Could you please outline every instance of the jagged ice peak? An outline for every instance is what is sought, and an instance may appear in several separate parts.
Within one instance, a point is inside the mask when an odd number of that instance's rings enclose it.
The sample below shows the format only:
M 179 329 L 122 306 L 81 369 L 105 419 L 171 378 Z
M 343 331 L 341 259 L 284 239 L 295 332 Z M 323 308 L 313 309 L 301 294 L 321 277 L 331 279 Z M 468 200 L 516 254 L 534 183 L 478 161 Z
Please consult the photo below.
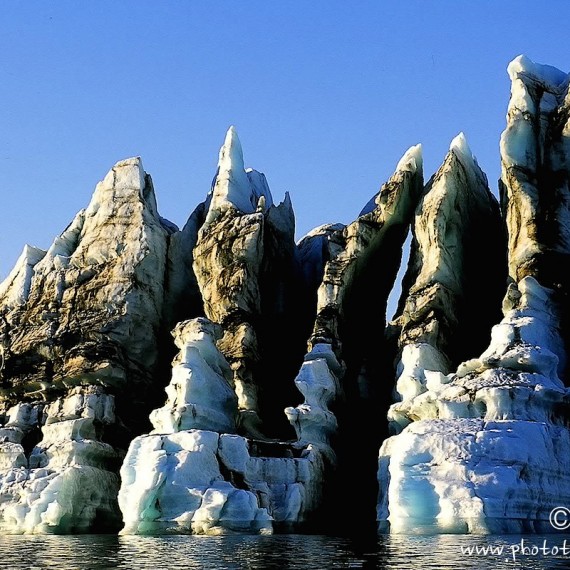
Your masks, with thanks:
M 245 169 L 242 148 L 235 126 L 230 126 L 226 134 L 224 142 L 219 152 L 218 169 L 212 188 L 212 198 L 206 219 L 206 224 L 210 223 L 229 208 L 233 207 L 245 214 L 252 213 L 256 211 L 261 195 L 265 198 L 264 208 L 268 209 L 273 203 L 272 197 L 264 175 L 252 169 Z
M 234 126 L 230 126 L 226 134 L 223 145 L 220 149 L 219 154 L 218 166 L 219 172 L 224 172 L 235 171 L 236 176 L 245 171 L 242 146 L 236 130 Z
M 449 152 L 453 154 L 458 159 L 465 169 L 473 173 L 476 177 L 480 179 L 484 186 L 488 186 L 488 181 L 486 175 L 480 167 L 475 156 L 472 152 L 467 141 L 467 139 L 464 133 L 460 132 L 450 143 Z
M 507 69 L 509 76 L 512 81 L 522 74 L 542 84 L 547 90 L 552 89 L 559 89 L 563 88 L 570 78 L 569 75 L 555 67 L 548 65 L 535 63 L 525 55 L 521 54 L 511 61 Z
M 396 167 L 396 171 L 403 171 L 401 170 L 413 171 L 420 170 L 423 166 L 423 162 L 422 145 L 418 144 L 411 147 L 407 150 L 399 161 Z
M 460 157 L 466 158 L 473 161 L 475 157 L 474 157 L 469 146 L 466 138 L 463 132 L 461 132 L 451 141 L 450 145 L 449 150 L 453 152 Z
M 396 176 L 399 172 L 408 172 L 413 173 L 418 172 L 423 175 L 423 161 L 422 146 L 420 143 L 409 148 L 400 159 L 392 176 L 392 177 Z M 378 193 L 376 193 L 366 204 L 359 213 L 359 217 L 365 215 L 375 210 Z

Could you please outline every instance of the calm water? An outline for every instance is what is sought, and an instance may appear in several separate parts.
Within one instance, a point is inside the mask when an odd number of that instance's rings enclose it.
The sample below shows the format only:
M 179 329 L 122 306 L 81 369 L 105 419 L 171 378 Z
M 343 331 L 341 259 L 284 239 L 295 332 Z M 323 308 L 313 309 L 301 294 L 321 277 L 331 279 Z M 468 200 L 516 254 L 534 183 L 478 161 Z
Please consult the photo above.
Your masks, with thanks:
M 566 568 L 570 566 L 570 535 L 477 537 L 466 535 L 448 535 L 429 537 L 408 537 L 388 536 L 354 539 L 308 535 L 240 536 L 204 537 L 200 536 L 144 537 L 122 537 L 103 535 L 84 536 L 0 536 L 0 568 L 40 570 L 50 568 L 63 570 L 116 568 L 121 569 L 167 569 L 171 568 L 204 569 L 251 569 L 284 568 L 298 569 L 367 568 L 439 570 L 450 569 L 539 569 Z M 522 539 L 527 550 L 525 555 L 520 551 Z M 496 550 L 485 554 L 481 549 L 490 547 Z M 562 551 L 565 539 L 567 546 L 566 556 Z

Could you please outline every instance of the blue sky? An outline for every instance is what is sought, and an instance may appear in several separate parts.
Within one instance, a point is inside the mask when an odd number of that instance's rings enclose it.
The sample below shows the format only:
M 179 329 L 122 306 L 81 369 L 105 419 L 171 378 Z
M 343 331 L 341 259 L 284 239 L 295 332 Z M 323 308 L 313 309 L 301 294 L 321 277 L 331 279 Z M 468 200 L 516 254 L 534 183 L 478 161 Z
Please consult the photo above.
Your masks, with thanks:
M 425 0 L 391 1 L 201 1 L 15 0 L 0 3 L 0 278 L 9 273 L 25 242 L 45 248 L 88 201 L 96 184 L 118 160 L 139 154 L 154 181 L 160 213 L 180 226 L 207 192 L 216 167 L 217 153 L 229 125 L 236 125 L 244 150 L 246 164 L 265 173 L 277 201 L 289 190 L 296 213 L 298 237 L 322 222 L 350 222 L 391 173 L 406 148 L 423 142 L 426 179 L 438 168 L 454 135 L 463 130 L 494 190 L 499 173 L 498 139 L 503 128 L 510 87 L 505 66 L 519 53 L 570 72 L 568 29 L 570 2 Z

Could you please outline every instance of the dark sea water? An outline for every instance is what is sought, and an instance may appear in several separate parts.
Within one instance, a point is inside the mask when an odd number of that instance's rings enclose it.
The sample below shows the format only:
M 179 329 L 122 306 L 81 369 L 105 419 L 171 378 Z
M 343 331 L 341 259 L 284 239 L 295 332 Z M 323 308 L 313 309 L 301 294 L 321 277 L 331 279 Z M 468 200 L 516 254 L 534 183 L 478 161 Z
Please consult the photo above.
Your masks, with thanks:
M 303 569 L 368 568 L 437 570 L 452 569 L 545 569 L 570 567 L 570 535 L 526 536 L 499 536 L 445 535 L 426 537 L 381 536 L 350 538 L 310 535 L 240 536 L 235 535 L 215 536 L 123 537 L 107 535 L 87 535 L 83 536 L 0 536 L 0 568 L 21 569 L 101 569 L 105 568 L 134 569 L 264 569 L 268 568 Z

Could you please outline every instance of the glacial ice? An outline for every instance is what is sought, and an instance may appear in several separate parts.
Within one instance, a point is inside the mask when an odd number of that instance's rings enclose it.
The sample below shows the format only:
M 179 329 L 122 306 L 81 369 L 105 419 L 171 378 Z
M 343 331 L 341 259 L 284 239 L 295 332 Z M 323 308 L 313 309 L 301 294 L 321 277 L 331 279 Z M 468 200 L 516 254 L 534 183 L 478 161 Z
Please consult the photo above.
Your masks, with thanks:
M 569 391 L 562 381 L 567 372 L 565 341 L 562 331 L 567 302 L 561 292 L 568 288 L 565 266 L 570 255 L 565 224 L 568 217 L 568 158 L 564 151 L 568 129 L 559 124 L 560 117 L 566 117 L 568 76 L 551 67 L 538 65 L 521 56 L 509 65 L 512 88 L 506 127 L 501 139 L 502 176 L 501 189 L 508 234 L 508 258 L 509 284 L 503 302 L 503 318 L 492 330 L 490 343 L 480 356 L 460 363 L 456 372 L 445 373 L 432 363 L 421 362 L 414 349 L 403 348 L 401 368 L 410 370 L 418 380 L 417 387 L 404 382 L 403 401 L 392 405 L 389 415 L 402 431 L 384 442 L 379 454 L 378 475 L 380 490 L 377 515 L 380 529 L 396 533 L 495 533 L 554 532 L 548 518 L 553 508 L 570 503 L 570 434 L 566 420 Z M 552 200 L 546 210 L 538 203 L 547 192 Z
M 560 326 L 552 312 L 552 292 L 540 286 L 534 278 L 526 277 L 519 284 L 516 292 L 510 291 L 516 305 L 506 309 L 503 321 L 494 327 L 490 346 L 480 357 L 461 364 L 456 374 L 433 373 L 427 363 L 423 375 L 429 378 L 423 392 L 391 408 L 391 418 L 406 428 L 400 434 L 387 440 L 380 451 L 379 466 L 380 499 L 378 509 L 379 528 L 395 533 L 486 532 L 547 532 L 552 529 L 547 521 L 551 509 L 570 500 L 568 448 L 569 435 L 555 411 L 567 398 L 568 393 L 557 376 L 558 353 L 561 349 L 561 339 L 555 334 Z M 406 362 L 408 353 L 403 352 L 404 367 L 416 365 L 417 359 Z
M 565 73 L 553 66 L 543 64 L 539 64 L 534 62 L 524 55 L 519 55 L 511 61 L 506 69 L 512 82 L 522 73 L 533 80 L 541 83 L 545 88 L 550 89 L 555 88 L 562 89 L 568 84 L 569 80 L 568 74 Z
M 567 329 L 570 249 L 568 75 L 520 56 L 510 63 L 511 95 L 501 146 L 501 211 L 463 133 L 453 139 L 442 165 L 424 187 L 421 145 L 412 146 L 398 163 L 394 173 L 352 223 L 322 225 L 294 244 L 295 219 L 290 196 L 274 205 L 265 175 L 245 166 L 241 144 L 233 126 L 227 132 L 210 192 L 181 230 L 158 214 L 152 182 L 137 156 L 117 163 L 97 186 L 90 202 L 46 251 L 27 246 L 0 291 L 0 533 L 61 533 L 119 531 L 122 516 L 124 534 L 299 531 L 336 520 L 356 526 L 373 504 L 378 482 L 377 518 L 380 529 L 395 533 L 488 532 L 548 532 L 551 508 L 570 503 L 570 451 Z M 384 331 L 385 307 L 410 225 L 413 233 L 410 259 L 396 318 Z M 163 400 L 159 395 L 171 355 L 169 330 L 178 349 Z
M 289 421 L 295 429 L 299 442 L 305 445 L 314 444 L 330 456 L 334 455 L 330 447 L 331 439 L 337 432 L 338 424 L 335 416 L 328 407 L 342 394 L 338 378 L 342 376 L 342 367 L 329 344 L 316 345 L 307 355 L 296 378 L 295 383 L 299 391 L 304 397 L 304 402 L 296 407 L 286 407 L 285 413 Z
M 235 129 L 232 125 L 228 130 L 219 154 L 218 169 L 212 188 L 212 196 L 205 222 L 206 225 L 212 222 L 222 213 L 232 206 L 242 213 L 247 214 L 255 212 L 259 204 L 263 203 L 263 211 L 267 210 L 273 203 L 272 196 L 264 175 L 252 169 L 245 170 L 242 147 Z
M 171 382 L 166 388 L 168 398 L 164 407 L 153 411 L 150 417 L 155 433 L 171 433 L 192 429 L 199 429 L 230 433 L 235 432 L 237 415 L 237 397 L 230 384 L 232 377 L 231 368 L 216 346 L 215 341 L 221 337 L 220 327 L 203 319 L 179 322 L 173 333 L 176 344 L 180 351 L 179 360 L 173 368 Z
M 423 162 L 422 145 L 418 144 L 409 148 L 400 159 L 397 164 L 395 171 L 398 172 L 414 172 L 423 170 Z M 376 207 L 379 194 L 377 192 L 369 201 L 359 213 L 359 217 L 371 213 Z
M 433 410 L 434 398 L 428 395 L 420 397 L 427 389 L 428 382 L 441 383 L 463 350 L 457 339 L 459 323 L 476 318 L 480 324 L 470 328 L 471 342 L 481 342 L 481 336 L 486 334 L 493 321 L 493 295 L 498 296 L 504 275 L 502 255 L 480 250 L 484 242 L 494 246 L 500 239 L 502 231 L 498 205 L 488 189 L 486 177 L 479 167 L 470 150 L 464 135 L 460 133 L 453 141 L 442 165 L 428 183 L 416 212 L 409 265 L 404 280 L 408 285 L 404 287 L 398 317 L 390 324 L 391 335 L 398 335 L 399 359 L 396 369 L 396 390 L 401 401 L 391 406 L 388 415 L 394 429 L 403 429 L 416 415 L 414 411 L 419 402 Z M 491 271 L 485 291 L 474 288 L 469 279 L 469 267 L 476 267 L 484 260 Z M 476 234 L 482 225 L 487 229 L 485 238 Z
M 216 534 L 231 531 L 259 533 L 271 533 L 276 524 L 282 526 L 301 523 L 318 504 L 323 468 L 321 454 L 313 446 L 258 442 L 227 432 L 234 431 L 237 412 L 237 398 L 229 388 L 230 368 L 214 342 L 219 335 L 219 326 L 203 318 L 182 322 L 176 328 L 174 334 L 180 353 L 176 359 L 170 384 L 166 389 L 168 396 L 166 406 L 150 414 L 155 430 L 150 434 L 137 437 L 132 441 L 122 467 L 119 500 L 124 522 L 123 534 L 169 533 L 191 532 L 198 534 Z M 258 446 L 272 447 L 279 453 L 274 457 L 262 456 L 257 450 Z
M 67 398 L 55 400 L 40 413 L 40 406 L 27 404 L 19 405 L 9 411 L 6 423 L 1 431 L 5 443 L 0 443 L 1 472 L 0 479 L 0 531 L 9 534 L 32 533 L 75 533 L 92 531 L 97 528 L 112 530 L 117 520 L 116 496 L 119 488 L 119 480 L 112 467 L 121 457 L 111 446 L 99 441 L 96 425 L 109 425 L 115 421 L 113 396 L 105 395 L 100 387 L 74 388 Z M 21 443 L 25 434 L 36 427 L 40 421 L 40 415 L 44 416 L 43 437 L 27 458 Z
M 29 294 L 31 281 L 34 273 L 34 268 L 38 263 L 46 254 L 45 250 L 26 245 L 16 264 L 10 273 L 0 285 L 0 301 L 7 306 L 12 306 L 24 303 L 27 299 Z
M 199 230 L 192 254 L 192 264 L 205 316 L 222 326 L 223 336 L 219 342 L 220 351 L 229 362 L 233 375 L 232 384 L 238 398 L 239 416 L 238 422 L 243 433 L 259 439 L 288 427 L 286 422 L 275 415 L 281 412 L 294 388 L 291 379 L 297 365 L 291 356 L 298 346 L 296 324 L 302 330 L 293 315 L 302 314 L 308 295 L 303 288 L 294 241 L 295 221 L 292 204 L 288 193 L 279 205 L 273 204 L 265 176 L 250 170 L 244 172 L 241 147 L 232 127 L 220 152 L 220 163 L 206 220 Z M 260 412 L 260 393 L 262 385 L 267 385 L 263 395 L 265 415 Z M 238 170 L 243 176 L 239 187 L 231 181 Z M 285 364 L 275 369 L 273 364 L 278 358 Z
M 346 228 L 344 224 L 337 223 L 333 224 L 324 224 L 313 229 L 300 239 L 297 243 L 296 253 L 304 278 L 305 282 L 310 290 L 317 290 L 322 279 L 325 265 L 329 258 L 329 243 L 335 232 L 341 232 Z
M 117 502 L 119 486 L 118 470 L 124 453 L 119 443 L 137 424 L 141 408 L 147 410 L 148 389 L 158 356 L 158 336 L 161 325 L 168 230 L 158 214 L 152 184 L 138 157 L 118 162 L 97 186 L 87 209 L 81 210 L 46 252 L 28 247 L 5 286 L 0 301 L 0 325 L 2 390 L 0 456 L 0 530 L 7 533 L 58 533 L 111 531 L 120 529 L 120 514 Z M 16 409 L 9 403 L 18 401 Z

